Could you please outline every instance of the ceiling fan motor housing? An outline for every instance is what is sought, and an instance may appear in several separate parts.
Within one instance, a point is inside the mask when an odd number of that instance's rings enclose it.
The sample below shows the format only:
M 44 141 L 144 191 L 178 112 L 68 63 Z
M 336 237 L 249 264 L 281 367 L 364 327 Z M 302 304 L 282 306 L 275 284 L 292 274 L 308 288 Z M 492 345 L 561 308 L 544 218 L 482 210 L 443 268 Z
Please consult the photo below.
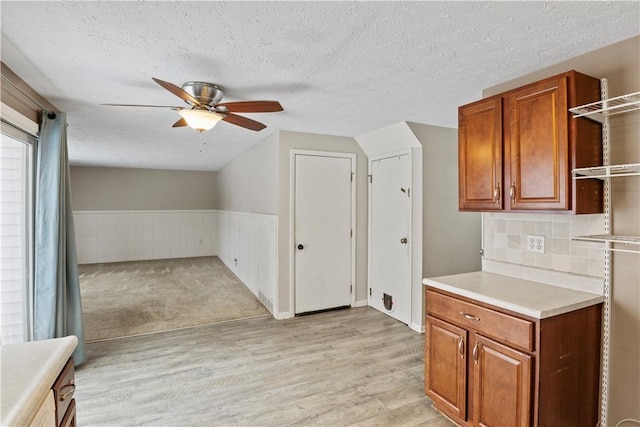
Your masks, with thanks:
M 206 82 L 194 81 L 190 81 L 182 84 L 182 89 L 198 100 L 201 104 L 213 107 L 213 106 L 221 101 L 224 94 L 221 88 L 214 84 Z

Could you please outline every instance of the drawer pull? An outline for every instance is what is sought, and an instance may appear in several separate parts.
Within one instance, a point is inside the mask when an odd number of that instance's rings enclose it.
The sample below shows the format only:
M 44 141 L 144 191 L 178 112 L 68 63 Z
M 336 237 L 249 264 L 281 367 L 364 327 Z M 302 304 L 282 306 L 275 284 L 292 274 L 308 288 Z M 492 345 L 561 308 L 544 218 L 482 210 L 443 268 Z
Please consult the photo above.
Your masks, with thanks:
M 458 346 L 458 348 L 460 355 L 461 358 L 464 358 L 464 352 L 465 350 L 464 339 L 462 338 L 461 337 Z
M 63 401 L 69 397 L 73 395 L 76 389 L 76 385 L 72 383 L 71 383 L 61 388 L 61 392 L 65 389 L 71 389 L 65 393 L 62 394 L 59 398 L 60 401 Z
M 480 321 L 480 318 L 477 317 L 470 314 L 465 313 L 463 312 L 459 312 L 459 314 L 470 320 L 473 320 Z
M 479 344 L 480 343 L 476 342 L 472 351 L 472 354 L 474 361 L 475 364 L 478 364 L 478 350 Z

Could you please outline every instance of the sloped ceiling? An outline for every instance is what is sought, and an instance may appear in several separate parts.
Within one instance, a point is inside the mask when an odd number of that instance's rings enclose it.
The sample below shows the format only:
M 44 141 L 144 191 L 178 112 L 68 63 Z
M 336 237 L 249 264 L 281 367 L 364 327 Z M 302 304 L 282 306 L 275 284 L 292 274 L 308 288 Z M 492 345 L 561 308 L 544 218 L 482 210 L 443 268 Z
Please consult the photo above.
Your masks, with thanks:
M 457 127 L 457 106 L 480 98 L 482 89 L 640 34 L 640 8 L 637 2 L 169 2 L 30 2 L 1 1 L 2 61 L 68 116 L 69 153 L 72 164 L 79 165 L 197 170 L 215 170 L 277 129 L 353 137 L 402 121 Z M 225 89 L 225 101 L 276 99 L 284 106 L 285 112 L 246 115 L 268 125 L 267 129 L 256 133 L 223 122 L 204 134 L 205 146 L 199 152 L 197 132 L 187 128 L 170 128 L 179 117 L 173 110 L 104 107 L 100 103 L 133 103 L 184 106 L 183 102 L 151 81 L 151 76 L 179 84 L 192 80 L 212 81 Z

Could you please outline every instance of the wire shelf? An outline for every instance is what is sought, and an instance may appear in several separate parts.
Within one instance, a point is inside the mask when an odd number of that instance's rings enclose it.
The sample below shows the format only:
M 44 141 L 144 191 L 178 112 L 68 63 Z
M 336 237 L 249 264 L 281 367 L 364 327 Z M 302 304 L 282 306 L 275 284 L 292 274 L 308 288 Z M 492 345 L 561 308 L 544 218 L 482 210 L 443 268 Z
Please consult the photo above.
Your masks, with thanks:
M 640 175 L 640 163 L 635 164 L 613 165 L 573 169 L 573 175 L 575 179 L 586 179 L 591 178 L 604 179 L 613 177 L 632 176 L 636 176 Z
M 629 245 L 640 245 L 640 237 L 634 236 L 612 235 L 588 235 L 586 236 L 579 236 L 573 237 L 574 240 L 587 241 L 598 242 L 602 242 L 623 243 Z
M 640 110 L 640 92 L 633 93 L 611 98 L 575 107 L 569 109 L 570 112 L 574 114 L 573 118 L 585 117 L 596 121 L 600 123 L 604 123 L 604 118 L 633 111 Z
M 608 251 L 621 252 L 640 254 L 640 237 L 634 236 L 612 235 L 589 235 L 585 236 L 576 236 L 572 238 L 575 241 L 592 242 L 607 243 L 607 245 L 602 248 Z

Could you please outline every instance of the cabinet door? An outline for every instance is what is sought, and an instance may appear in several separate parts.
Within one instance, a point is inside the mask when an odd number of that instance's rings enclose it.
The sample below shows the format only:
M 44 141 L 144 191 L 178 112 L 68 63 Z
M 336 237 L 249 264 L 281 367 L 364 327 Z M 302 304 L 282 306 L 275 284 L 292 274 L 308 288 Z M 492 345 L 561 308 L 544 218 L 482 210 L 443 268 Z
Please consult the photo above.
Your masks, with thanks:
M 459 210 L 502 210 L 503 204 L 502 166 L 503 161 L 502 146 L 503 142 L 502 121 L 502 97 L 493 97 L 470 104 L 459 108 Z
M 425 392 L 433 401 L 435 406 L 443 412 L 454 418 L 464 420 L 466 416 L 466 402 L 467 360 L 466 355 L 467 331 L 427 315 L 426 324 L 425 351 Z
M 567 77 L 562 76 L 544 80 L 538 83 L 515 90 L 509 94 L 509 124 L 508 141 L 510 162 L 508 191 L 511 209 L 562 210 L 570 209 L 568 142 L 568 124 Z
M 532 357 L 474 333 L 471 354 L 473 361 L 473 425 L 487 427 L 505 426 L 522 427 L 530 427 L 531 409 L 532 363 Z

